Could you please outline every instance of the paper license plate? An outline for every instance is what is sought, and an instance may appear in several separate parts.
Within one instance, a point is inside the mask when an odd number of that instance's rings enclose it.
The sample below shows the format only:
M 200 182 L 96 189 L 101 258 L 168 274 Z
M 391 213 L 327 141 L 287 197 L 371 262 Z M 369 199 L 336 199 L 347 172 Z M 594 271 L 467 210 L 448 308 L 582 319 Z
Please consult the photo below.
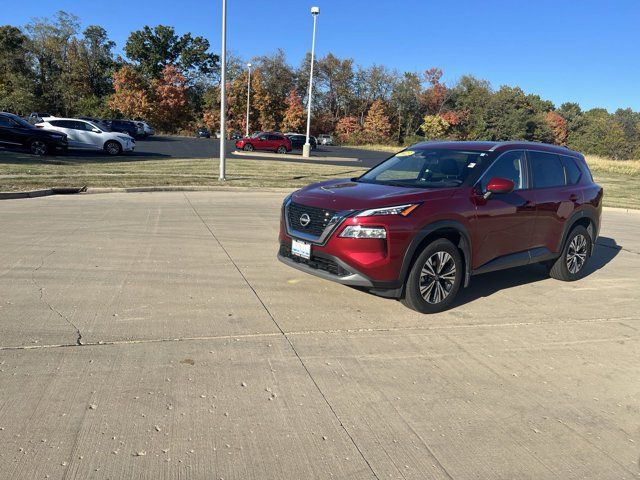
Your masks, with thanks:
M 291 250 L 292 254 L 306 259 L 310 259 L 311 253 L 311 244 L 294 239 L 292 240 Z

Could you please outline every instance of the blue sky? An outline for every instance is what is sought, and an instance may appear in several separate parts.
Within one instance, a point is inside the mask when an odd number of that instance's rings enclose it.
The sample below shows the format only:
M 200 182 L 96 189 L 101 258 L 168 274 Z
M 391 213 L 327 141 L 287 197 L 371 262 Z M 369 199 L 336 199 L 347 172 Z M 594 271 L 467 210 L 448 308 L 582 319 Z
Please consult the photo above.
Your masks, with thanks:
M 403 71 L 421 71 L 432 66 L 442 67 L 448 84 L 467 73 L 489 80 L 495 88 L 503 84 L 522 86 L 525 91 L 538 94 L 559 104 L 566 101 L 576 101 L 586 108 L 601 106 L 612 111 L 622 106 L 640 110 L 640 0 L 480 0 L 442 1 L 280 0 L 276 1 L 228 0 L 228 49 L 245 58 L 269 53 L 280 47 L 284 49 L 290 62 L 297 65 L 310 47 L 312 19 L 308 9 L 314 4 L 321 7 L 318 23 L 317 51 L 321 55 L 330 51 L 341 57 L 351 57 L 360 65 L 379 63 Z M 84 0 L 0 0 L 0 24 L 24 25 L 33 17 L 49 16 L 60 9 L 79 15 L 83 25 L 98 24 L 104 26 L 121 49 L 130 31 L 146 25 L 164 24 L 173 26 L 181 33 L 188 31 L 208 38 L 217 53 L 220 43 L 220 0 L 115 0 L 96 2 Z

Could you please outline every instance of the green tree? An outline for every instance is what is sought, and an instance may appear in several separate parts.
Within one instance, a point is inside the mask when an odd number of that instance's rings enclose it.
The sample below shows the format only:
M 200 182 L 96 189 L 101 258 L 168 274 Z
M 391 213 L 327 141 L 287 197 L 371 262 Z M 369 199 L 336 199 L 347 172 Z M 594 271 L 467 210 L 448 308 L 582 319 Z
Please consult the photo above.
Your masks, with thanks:
M 132 32 L 126 42 L 124 50 L 128 58 L 138 65 L 145 75 L 156 79 L 161 78 L 164 68 L 169 65 L 174 65 L 185 74 L 189 80 L 193 80 L 198 74 L 212 74 L 218 67 L 219 56 L 209 52 L 210 44 L 205 38 L 198 36 L 193 38 L 189 32 L 181 36 L 177 35 L 174 28 L 169 26 L 159 25 L 153 28 L 146 26 L 141 30 Z
M 27 113 L 35 108 L 36 101 L 30 65 L 30 54 L 28 48 L 28 39 L 19 28 L 9 26 L 0 26 L 0 33 L 0 72 L 0 111 L 6 111 L 20 113 Z
M 442 116 L 438 115 L 426 115 L 420 128 L 423 131 L 424 135 L 427 140 L 436 140 L 446 138 L 448 129 L 450 125 Z

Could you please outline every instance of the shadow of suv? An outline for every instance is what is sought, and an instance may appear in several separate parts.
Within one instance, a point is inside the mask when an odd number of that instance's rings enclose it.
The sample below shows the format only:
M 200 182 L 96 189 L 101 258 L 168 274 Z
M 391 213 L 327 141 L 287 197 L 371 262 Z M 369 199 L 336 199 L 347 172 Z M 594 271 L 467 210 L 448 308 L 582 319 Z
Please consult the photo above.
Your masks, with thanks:
M 424 142 L 403 150 L 357 178 L 325 181 L 296 191 L 284 200 L 281 219 L 279 259 L 286 264 L 312 274 L 348 285 L 365 288 L 378 295 L 400 299 L 410 308 L 425 313 L 441 311 L 451 306 L 461 286 L 467 286 L 472 275 L 535 263 L 543 263 L 553 278 L 571 282 L 581 277 L 598 235 L 602 208 L 603 189 L 595 183 L 582 155 L 565 147 L 529 142 Z

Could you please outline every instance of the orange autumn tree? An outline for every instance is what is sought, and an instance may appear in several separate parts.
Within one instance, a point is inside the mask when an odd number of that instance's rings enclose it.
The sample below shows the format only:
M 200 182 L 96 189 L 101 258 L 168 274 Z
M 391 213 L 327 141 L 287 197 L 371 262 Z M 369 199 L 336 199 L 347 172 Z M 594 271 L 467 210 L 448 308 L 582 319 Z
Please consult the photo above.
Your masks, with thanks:
M 545 121 L 551 130 L 553 134 L 554 143 L 558 145 L 565 146 L 567 145 L 568 130 L 567 123 L 566 119 L 562 116 L 554 111 L 550 111 L 545 114 Z
M 383 102 L 380 100 L 375 100 L 371 106 L 364 121 L 364 133 L 367 140 L 374 143 L 383 143 L 389 140 L 391 128 L 389 117 L 386 115 Z
M 134 68 L 130 66 L 125 66 L 113 73 L 113 82 L 114 92 L 111 96 L 108 103 L 110 108 L 121 113 L 126 117 L 135 118 L 147 118 L 151 112 L 152 107 L 150 95 L 145 81 L 142 75 Z
M 287 108 L 284 115 L 282 127 L 284 131 L 296 132 L 301 131 L 305 123 L 305 114 L 302 102 L 295 89 L 292 89 L 289 94 L 286 100 Z
M 357 116 L 348 116 L 340 119 L 336 124 L 335 131 L 339 141 L 346 144 L 359 144 L 362 140 L 362 127 Z
M 168 65 L 163 69 L 161 78 L 153 82 L 152 86 L 154 99 L 152 113 L 152 120 L 161 130 L 170 131 L 185 124 L 188 118 L 187 78 L 173 65 Z

